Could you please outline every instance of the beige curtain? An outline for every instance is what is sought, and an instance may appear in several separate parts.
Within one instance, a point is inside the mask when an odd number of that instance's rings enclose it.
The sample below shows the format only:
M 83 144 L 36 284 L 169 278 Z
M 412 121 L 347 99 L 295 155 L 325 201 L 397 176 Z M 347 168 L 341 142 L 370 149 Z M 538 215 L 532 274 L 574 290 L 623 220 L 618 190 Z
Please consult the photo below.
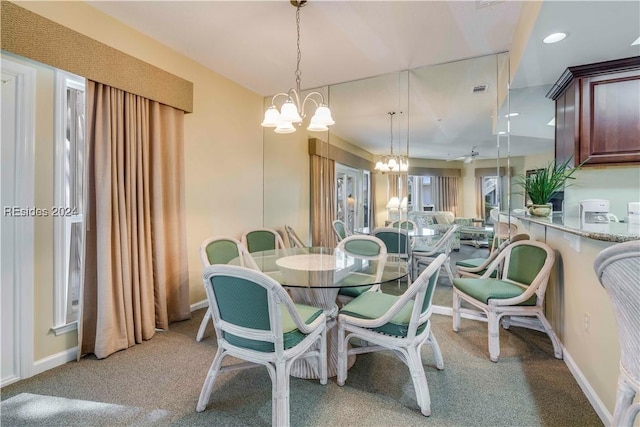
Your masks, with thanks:
M 485 215 L 485 203 L 483 183 L 483 177 L 479 175 L 476 179 L 476 202 L 475 206 L 476 210 L 476 218 L 480 219 L 484 219 Z
M 321 156 L 311 155 L 311 197 L 312 245 L 333 247 L 337 245 L 332 226 L 332 222 L 335 218 L 335 191 L 334 187 L 335 179 L 335 161 Z
M 79 354 L 93 353 L 99 359 L 153 337 L 156 329 L 167 329 L 170 322 L 190 318 L 185 223 L 183 141 L 183 111 L 101 84 L 88 81 L 87 158 L 87 202 L 85 271 L 79 339 Z
M 438 176 L 433 178 L 434 183 L 433 188 L 435 191 L 435 198 L 434 196 L 436 210 L 441 211 L 450 211 L 454 213 L 454 216 L 458 216 L 459 196 L 459 177 L 442 177 Z

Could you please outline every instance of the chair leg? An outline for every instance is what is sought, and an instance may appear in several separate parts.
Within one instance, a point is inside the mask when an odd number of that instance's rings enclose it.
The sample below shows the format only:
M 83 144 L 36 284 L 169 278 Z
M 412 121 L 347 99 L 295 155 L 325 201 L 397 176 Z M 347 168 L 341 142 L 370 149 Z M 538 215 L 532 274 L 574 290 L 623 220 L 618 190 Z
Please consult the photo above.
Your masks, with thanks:
M 496 312 L 489 310 L 487 314 L 488 326 L 488 343 L 490 358 L 491 362 L 497 362 L 499 355 L 500 351 L 499 342 L 499 320 L 498 315 Z
M 460 325 L 461 315 L 460 317 L 461 299 L 454 289 L 453 296 L 452 310 L 453 312 L 452 318 L 453 326 L 453 331 L 458 332 Z
M 428 341 L 432 349 L 432 350 L 436 364 L 437 369 L 441 370 L 444 369 L 444 363 L 442 354 L 438 343 L 432 330 L 430 330 L 429 333 Z
M 206 327 L 209 322 L 212 318 L 212 313 L 210 309 L 208 308 L 202 320 L 196 335 L 196 341 L 198 342 L 202 341 Z
M 612 423 L 612 426 L 616 426 L 631 427 L 633 424 L 634 418 L 638 411 L 632 409 L 632 404 L 636 394 L 634 390 L 627 381 L 625 374 L 621 373 L 618 379 L 618 385 Z
M 344 385 L 347 377 L 347 345 L 345 341 L 345 331 L 343 325 L 338 321 L 338 350 L 337 383 L 340 387 Z
M 421 409 L 421 413 L 425 416 L 430 416 L 431 412 L 430 403 L 430 396 L 427 382 L 424 370 L 422 365 L 421 356 L 418 347 L 410 347 L 406 349 L 407 356 L 407 360 L 416 395 L 417 402 Z
M 554 356 L 558 359 L 563 359 L 563 351 L 560 342 L 551 325 L 548 321 L 543 313 L 537 313 L 538 318 L 542 324 L 547 334 L 551 340 L 554 350 Z
M 325 328 L 320 336 L 320 343 L 319 366 L 319 370 L 320 382 L 322 385 L 326 385 L 328 380 L 327 355 L 327 332 Z
M 450 262 L 450 258 L 447 258 L 444 263 L 443 265 L 448 276 L 451 284 L 453 287 L 453 284 L 454 276 L 452 271 Z
M 286 368 L 286 363 L 283 361 L 275 363 L 275 370 L 274 387 L 272 387 L 272 422 L 274 426 L 279 426 L 287 427 L 290 425 L 289 412 L 289 374 Z
M 197 412 L 201 412 L 205 410 L 212 392 L 216 377 L 219 372 L 222 361 L 226 353 L 224 350 L 219 348 L 216 354 L 208 372 L 200 394 L 196 409 Z

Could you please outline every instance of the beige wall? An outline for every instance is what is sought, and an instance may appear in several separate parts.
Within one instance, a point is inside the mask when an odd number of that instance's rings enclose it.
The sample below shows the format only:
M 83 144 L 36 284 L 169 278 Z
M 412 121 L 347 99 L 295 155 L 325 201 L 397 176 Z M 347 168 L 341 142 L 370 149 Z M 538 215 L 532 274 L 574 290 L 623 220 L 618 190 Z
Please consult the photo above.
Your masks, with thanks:
M 596 254 L 613 244 L 580 237 L 550 228 L 545 231 L 545 227 L 525 222 L 525 228 L 534 240 L 546 242 L 555 250 L 559 256 L 551 276 L 546 297 L 546 313 L 548 318 L 570 357 L 609 412 L 613 413 L 619 369 L 619 348 L 616 323 L 607 293 L 600 284 L 593 269 L 593 264 Z M 585 330 L 585 316 L 589 316 L 589 330 Z
M 133 30 L 82 2 L 15 2 L 20 6 L 177 75 L 194 83 L 194 113 L 185 116 L 185 165 L 187 237 L 190 283 L 190 302 L 195 303 L 205 299 L 201 276 L 202 269 L 198 252 L 199 245 L 207 237 L 214 235 L 230 235 L 238 237 L 248 228 L 261 227 L 263 223 L 263 181 L 262 129 L 259 124 L 262 116 L 262 97 L 211 71 L 201 65 Z M 52 274 L 53 263 L 51 254 L 46 254 L 36 267 L 35 336 L 37 360 L 72 347 L 77 343 L 73 333 L 55 338 L 48 332 L 52 325 L 53 283 L 43 279 Z M 52 130 L 37 135 L 38 150 L 36 162 L 37 180 L 51 180 L 53 169 L 51 142 L 53 138 Z M 36 222 L 36 235 L 40 235 L 37 245 L 44 252 L 51 251 L 52 243 L 52 228 L 50 224 Z M 53 196 L 45 189 L 41 195 L 36 190 L 37 202 L 49 204 Z M 38 114 L 47 117 L 50 113 L 38 110 Z M 51 129 L 54 117 L 51 113 Z

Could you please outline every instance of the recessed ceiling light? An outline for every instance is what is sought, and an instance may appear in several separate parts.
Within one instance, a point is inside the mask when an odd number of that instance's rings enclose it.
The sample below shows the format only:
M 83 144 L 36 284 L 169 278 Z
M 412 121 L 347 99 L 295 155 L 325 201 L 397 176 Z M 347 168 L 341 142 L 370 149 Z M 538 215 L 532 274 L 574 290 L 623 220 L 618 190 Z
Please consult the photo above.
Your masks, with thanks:
M 507 133 L 505 131 L 501 131 L 497 133 L 500 135 L 503 135 Z
M 506 115 L 504 116 L 506 117 L 512 117 L 519 116 L 519 113 L 517 112 L 512 112 L 514 113 L 510 113 Z
M 547 125 L 551 126 L 555 126 L 555 117 L 551 119 L 547 124 Z
M 631 44 L 632 46 L 635 45 L 640 45 L 640 37 L 637 38 L 639 39 L 637 39 Z
M 554 33 L 549 35 L 543 39 L 543 43 L 550 44 L 558 42 L 566 38 L 567 34 L 565 33 L 560 32 L 558 33 Z

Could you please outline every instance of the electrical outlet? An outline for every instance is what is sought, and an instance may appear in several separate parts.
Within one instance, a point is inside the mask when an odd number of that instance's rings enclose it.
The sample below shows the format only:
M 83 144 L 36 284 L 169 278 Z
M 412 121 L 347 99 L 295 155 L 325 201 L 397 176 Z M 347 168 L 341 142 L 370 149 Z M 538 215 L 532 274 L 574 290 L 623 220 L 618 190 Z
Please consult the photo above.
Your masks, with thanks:
M 586 312 L 584 314 L 584 329 L 586 333 L 589 333 L 590 325 L 590 314 Z

